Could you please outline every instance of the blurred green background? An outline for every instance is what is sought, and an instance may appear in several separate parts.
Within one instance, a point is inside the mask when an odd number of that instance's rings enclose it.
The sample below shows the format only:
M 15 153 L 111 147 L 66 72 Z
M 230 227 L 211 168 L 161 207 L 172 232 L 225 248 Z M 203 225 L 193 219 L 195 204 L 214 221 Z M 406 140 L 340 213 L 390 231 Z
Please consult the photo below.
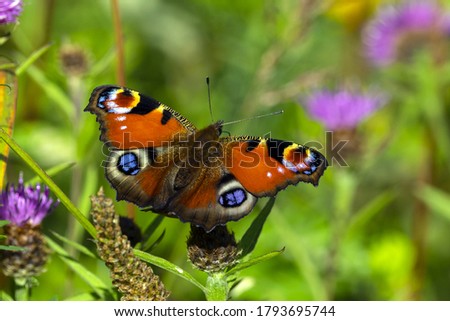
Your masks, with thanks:
M 325 128 L 310 117 L 298 101 L 313 88 L 334 86 L 350 82 L 377 88 L 389 94 L 390 102 L 358 127 L 343 152 L 348 166 L 340 166 L 332 161 L 317 189 L 308 183 L 290 187 L 280 193 L 260 237 L 254 255 L 285 248 L 282 255 L 241 272 L 242 282 L 231 292 L 233 300 L 450 300 L 450 212 L 448 130 L 450 103 L 450 67 L 447 60 L 437 68 L 431 63 L 426 50 L 415 60 L 380 70 L 371 67 L 362 54 L 361 30 L 381 1 L 282 1 L 134 0 L 119 1 L 125 44 L 126 85 L 161 101 L 175 109 L 200 128 L 211 123 L 204 77 L 210 76 L 214 118 L 229 121 L 284 109 L 284 114 L 225 127 L 233 135 L 267 135 L 300 143 L 313 142 L 313 146 L 325 146 Z M 95 116 L 82 112 L 94 86 L 117 83 L 117 60 L 111 1 L 28 0 L 10 40 L 0 48 L 1 55 L 19 63 L 42 46 L 51 43 L 50 49 L 18 78 L 18 105 L 13 137 L 45 169 L 64 163 L 77 162 L 74 167 L 53 178 L 85 214 L 90 210 L 89 196 L 103 186 L 108 196 L 115 197 L 115 192 L 106 181 L 100 164 L 104 158 Z M 32 300 L 73 299 L 90 290 L 87 284 L 72 273 L 62 261 L 53 257 L 32 294 Z M 185 254 L 189 226 L 174 219 L 165 219 L 157 232 L 165 231 L 165 236 L 153 253 L 180 266 L 202 279 L 206 276 L 191 267 Z M 94 249 L 93 242 L 70 217 L 62 205 L 44 221 L 45 231 L 55 231 Z M 201 290 L 167 272 L 155 269 L 171 293 L 171 300 L 204 300 Z M 7 169 L 7 181 L 15 183 L 21 170 L 27 180 L 35 175 L 12 152 Z M 227 225 L 239 239 L 267 200 L 262 198 L 251 215 Z M 62 56 L 71 50 L 82 54 L 86 60 L 85 70 L 69 70 L 63 66 Z M 103 263 L 80 255 L 80 262 L 108 283 L 109 273 Z M 155 217 L 150 213 L 136 212 L 136 222 L 143 227 Z M 117 202 L 117 210 L 124 215 L 131 210 L 124 202 Z

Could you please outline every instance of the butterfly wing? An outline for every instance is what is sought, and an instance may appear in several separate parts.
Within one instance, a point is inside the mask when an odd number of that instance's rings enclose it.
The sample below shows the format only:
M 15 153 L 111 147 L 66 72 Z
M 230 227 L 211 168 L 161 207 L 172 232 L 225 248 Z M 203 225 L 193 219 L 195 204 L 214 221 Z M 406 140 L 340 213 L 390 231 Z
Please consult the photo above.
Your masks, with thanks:
M 249 137 L 241 137 L 219 138 L 221 127 L 220 122 L 199 131 L 188 121 L 172 109 L 153 99 L 126 88 L 114 86 L 102 86 L 95 89 L 85 110 L 95 114 L 100 124 L 101 138 L 110 148 L 110 153 L 105 163 L 106 177 L 117 192 L 117 198 L 132 202 L 141 207 L 150 207 L 155 212 L 179 217 L 183 221 L 202 226 L 207 230 L 211 230 L 214 226 L 233 220 L 237 220 L 246 215 L 253 209 L 258 197 L 274 195 L 289 184 L 296 184 L 301 181 L 317 184 L 327 165 L 326 159 L 316 150 L 290 142 L 278 140 Z
M 117 200 L 126 200 L 142 207 L 163 208 L 166 204 L 171 195 L 171 189 L 166 186 L 173 175 L 173 167 L 166 165 L 172 156 L 169 148 L 163 147 L 157 148 L 144 148 L 123 150 L 121 149 L 112 149 L 107 160 L 104 164 L 106 177 L 110 183 L 117 191 Z
M 181 219 L 204 227 L 208 230 L 219 224 L 224 224 L 229 221 L 239 219 L 251 212 L 259 197 L 273 196 L 290 184 L 294 185 L 301 181 L 317 185 L 319 180 L 327 166 L 327 162 L 324 156 L 314 149 L 291 142 L 273 139 L 267 139 L 243 136 L 244 137 L 229 137 L 219 139 L 215 147 L 219 150 L 215 163 L 204 166 L 196 172 L 186 168 L 186 182 L 189 182 L 189 188 L 182 191 L 173 198 L 168 209 L 174 213 Z
M 106 177 L 117 192 L 117 199 L 130 201 L 141 207 L 151 207 L 162 212 L 173 193 L 169 185 L 176 172 L 173 163 L 175 153 L 173 145 L 177 145 L 179 141 L 185 141 L 188 136 L 196 132 L 195 126 L 171 108 L 154 99 L 127 88 L 109 85 L 104 85 L 94 89 L 91 95 L 88 106 L 84 110 L 95 114 L 100 125 L 101 134 L 100 139 L 109 146 L 109 154 L 107 159 L 104 163 Z
M 195 179 L 190 186 L 177 194 L 168 205 L 167 211 L 177 216 L 184 222 L 189 222 L 202 227 L 209 231 L 217 225 L 223 225 L 230 221 L 235 221 L 250 213 L 257 201 L 256 197 L 245 190 L 241 183 L 228 173 L 222 168 L 208 168 L 197 172 Z
M 280 140 L 243 136 L 241 137 L 227 137 L 220 139 L 224 146 L 224 153 L 225 165 L 228 170 L 243 186 L 246 190 L 257 197 L 273 196 L 279 191 L 291 184 L 295 185 L 300 181 L 317 185 L 319 180 L 327 166 L 327 162 L 324 156 L 314 149 L 291 142 Z
M 178 136 L 183 137 L 196 131 L 195 126 L 178 113 L 169 107 L 150 97 L 143 95 L 136 91 L 127 88 L 108 85 L 96 87 L 91 94 L 89 103 L 85 110 L 95 114 L 100 125 L 101 133 L 101 140 L 111 146 L 118 149 L 147 148 L 159 147 L 172 141 Z
M 106 164 L 106 175 L 111 184 L 117 191 L 118 198 L 130 201 L 141 207 L 151 208 L 153 212 L 179 217 L 183 221 L 202 226 L 207 230 L 211 230 L 215 226 L 233 220 L 238 220 L 252 210 L 256 202 L 257 198 L 246 190 L 238 180 L 224 168 L 222 146 L 216 141 L 218 149 L 206 158 L 202 159 L 204 149 L 187 148 L 179 144 L 168 147 L 149 148 L 122 150 L 113 150 Z M 194 162 L 200 159 L 201 163 Z

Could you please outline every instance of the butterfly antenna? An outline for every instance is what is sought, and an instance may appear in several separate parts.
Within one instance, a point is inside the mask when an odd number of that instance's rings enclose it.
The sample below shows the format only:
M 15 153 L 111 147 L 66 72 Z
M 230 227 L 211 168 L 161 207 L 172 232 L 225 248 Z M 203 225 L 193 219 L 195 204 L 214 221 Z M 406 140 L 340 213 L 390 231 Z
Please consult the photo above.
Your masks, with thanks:
M 211 120 L 214 124 L 214 119 L 212 109 L 211 97 L 210 86 L 210 78 L 208 77 L 206 77 L 206 81 L 208 93 L 208 101 L 210 114 Z
M 279 110 L 271 113 L 260 115 L 255 116 L 248 118 L 232 121 L 222 123 L 223 126 L 233 124 L 240 123 L 240 122 L 252 120 L 262 118 L 271 116 L 280 115 L 285 112 L 283 110 Z

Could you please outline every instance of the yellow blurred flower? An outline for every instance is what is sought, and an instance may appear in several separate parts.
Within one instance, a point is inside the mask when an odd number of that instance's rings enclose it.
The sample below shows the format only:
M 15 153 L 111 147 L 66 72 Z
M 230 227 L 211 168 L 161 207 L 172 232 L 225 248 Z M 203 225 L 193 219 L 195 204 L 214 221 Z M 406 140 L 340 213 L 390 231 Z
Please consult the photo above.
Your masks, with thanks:
M 326 13 L 330 17 L 345 26 L 348 30 L 352 31 L 356 31 L 360 29 L 367 19 L 376 8 L 380 4 L 381 0 L 332 0 L 331 4 Z

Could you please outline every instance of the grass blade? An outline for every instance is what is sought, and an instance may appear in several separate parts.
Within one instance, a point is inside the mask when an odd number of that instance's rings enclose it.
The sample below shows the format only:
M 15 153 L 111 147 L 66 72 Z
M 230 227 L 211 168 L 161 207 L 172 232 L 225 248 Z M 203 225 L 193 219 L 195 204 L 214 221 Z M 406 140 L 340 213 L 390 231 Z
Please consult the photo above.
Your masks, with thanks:
M 72 241 L 61 235 L 53 231 L 52 232 L 52 233 L 56 238 L 74 248 L 80 252 L 92 258 L 96 258 L 96 255 L 94 254 L 88 249 L 84 246 L 74 241 Z
M 16 75 L 20 75 L 30 66 L 44 54 L 46 53 L 51 46 L 51 44 L 48 44 L 44 46 L 35 51 L 23 62 L 17 67 L 15 71 Z
M 159 267 L 180 277 L 188 281 L 202 290 L 206 294 L 207 291 L 205 287 L 190 274 L 182 269 L 176 265 L 164 259 L 136 249 L 134 251 L 135 255 L 144 261 Z
M 284 252 L 284 248 L 282 249 L 277 251 L 273 251 L 258 257 L 250 259 L 247 261 L 240 263 L 227 272 L 226 275 L 230 275 L 234 274 L 239 271 L 243 270 L 259 263 L 266 261 L 279 255 L 283 253 Z
M 52 177 L 72 167 L 77 163 L 74 162 L 66 162 L 68 163 L 59 164 L 45 171 L 50 177 Z M 26 183 L 25 181 L 25 185 L 34 185 L 42 182 L 42 180 L 39 176 L 35 176 L 27 181 Z
M 85 281 L 95 292 L 95 293 L 101 297 L 104 297 L 104 290 L 110 291 L 110 288 L 100 279 L 97 276 L 87 269 L 77 261 L 70 257 L 66 251 L 50 238 L 46 237 L 46 240 L 51 249 L 56 252 L 63 262 L 73 271 Z
M 242 250 L 242 257 L 243 257 L 252 252 L 254 249 L 265 222 L 272 209 L 276 199 L 272 196 L 258 215 L 254 220 L 243 236 L 239 243 L 239 246 Z

